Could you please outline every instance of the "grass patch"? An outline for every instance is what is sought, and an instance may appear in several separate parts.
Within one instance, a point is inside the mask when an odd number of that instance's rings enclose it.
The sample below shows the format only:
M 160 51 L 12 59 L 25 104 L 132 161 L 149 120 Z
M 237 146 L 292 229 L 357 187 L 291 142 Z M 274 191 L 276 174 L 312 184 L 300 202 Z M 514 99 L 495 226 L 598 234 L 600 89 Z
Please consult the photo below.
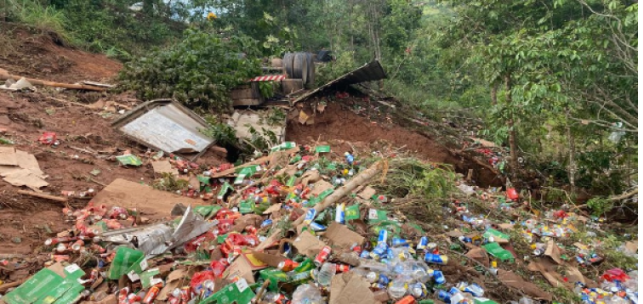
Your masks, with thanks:
M 44 33 L 55 33 L 63 44 L 75 44 L 75 40 L 73 36 L 66 28 L 67 22 L 68 20 L 63 12 L 58 10 L 51 6 L 45 6 L 35 1 L 24 1 L 20 3 L 17 1 L 8 1 L 8 8 L 9 16 L 30 27 Z

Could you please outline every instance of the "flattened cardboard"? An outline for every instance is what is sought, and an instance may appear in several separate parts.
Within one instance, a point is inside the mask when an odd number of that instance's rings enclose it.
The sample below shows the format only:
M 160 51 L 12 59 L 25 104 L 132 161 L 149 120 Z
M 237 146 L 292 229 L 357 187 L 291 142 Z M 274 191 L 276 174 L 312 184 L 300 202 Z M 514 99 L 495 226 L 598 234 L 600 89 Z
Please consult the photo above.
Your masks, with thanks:
M 322 178 L 321 177 L 320 173 L 316 170 L 308 170 L 303 174 L 301 178 L 301 182 L 303 185 L 307 185 L 310 183 L 314 183 L 320 180 Z
M 243 258 L 237 258 L 226 270 L 223 275 L 224 278 L 230 279 L 236 277 L 245 279 L 249 284 L 254 284 L 255 282 L 251 263 L 247 260 Z
M 326 190 L 334 188 L 332 184 L 323 180 L 319 180 L 313 184 L 314 188 L 311 190 L 310 195 L 311 196 L 317 196 Z
M 171 163 L 167 160 L 161 160 L 159 161 L 152 161 L 151 163 L 155 174 L 161 175 L 164 173 L 168 173 L 174 176 L 178 176 L 179 174 L 178 170 L 177 169 L 172 167 Z
M 99 301 L 84 301 L 80 303 L 82 304 L 116 304 L 118 303 L 117 298 L 115 294 L 111 294 Z
M 329 304 L 371 304 L 378 303 L 375 299 L 373 292 L 369 288 L 370 285 L 364 277 L 351 273 L 343 273 L 345 274 L 333 276 L 331 283 Z
M 333 246 L 344 248 L 350 248 L 353 244 L 357 243 L 359 245 L 363 244 L 365 238 L 341 224 L 334 221 L 328 228 L 324 236 L 331 242 Z
M 522 277 L 512 272 L 501 269 L 498 269 L 498 278 L 501 282 L 507 286 L 520 290 L 527 295 L 531 296 L 537 299 L 545 300 L 551 302 L 552 300 L 552 295 L 542 290 L 536 285 L 530 282 L 525 281 Z
M 638 240 L 634 240 L 636 241 L 629 241 L 625 243 L 625 248 L 631 252 L 636 253 L 638 252 Z
M 298 251 L 298 253 L 314 258 L 319 252 L 326 244 L 311 234 L 312 233 L 304 232 L 297 237 L 293 243 L 293 245 Z
M 446 236 L 457 238 L 465 235 L 458 229 L 454 229 L 456 230 L 452 230 L 444 234 L 448 235 Z
M 562 277 L 556 271 L 556 265 L 548 259 L 540 258 L 530 262 L 528 266 L 528 270 L 532 271 L 536 271 L 540 272 L 553 287 L 569 287 L 569 285 L 565 283 Z
M 479 247 L 475 247 L 470 250 L 465 254 L 466 256 L 483 264 L 484 266 L 489 267 L 489 259 L 488 255 L 485 250 Z
M 553 240 L 549 240 L 547 244 L 547 246 L 544 255 L 549 257 L 555 262 L 559 265 L 563 264 L 563 262 L 560 257 L 560 250 Z
M 263 219 L 260 215 L 254 214 L 245 214 L 238 219 L 236 220 L 234 225 L 230 231 L 234 231 L 241 232 L 246 228 L 244 227 L 250 226 L 259 227 L 259 226 L 263 220 Z
M 264 263 L 264 264 L 268 266 L 277 268 L 281 262 L 285 261 L 286 259 L 285 257 L 278 255 L 269 254 L 261 252 L 258 252 L 254 251 L 251 256 Z
M 0 165 L 7 166 L 18 166 L 18 163 L 15 148 L 13 147 L 0 147 Z
M 186 206 L 195 205 L 201 205 L 198 200 L 181 196 L 165 191 L 156 190 L 148 186 L 118 178 L 101 191 L 93 198 L 93 202 L 97 205 L 104 204 L 110 206 L 120 206 L 130 209 L 135 208 L 139 211 L 154 216 L 150 216 L 151 220 L 170 215 L 175 205 L 180 203 Z
M 278 229 L 255 248 L 253 249 L 256 251 L 262 251 L 267 248 L 277 245 L 280 239 L 281 230 L 279 229 Z
M 28 169 L 20 169 L 22 170 L 13 171 L 9 173 L 4 176 L 4 180 L 8 183 L 14 186 L 26 186 L 31 189 L 38 192 L 41 191 L 38 189 L 49 185 L 42 177 L 41 175 Z
M 157 296 L 157 300 L 163 301 L 167 300 L 169 293 L 170 293 L 181 285 L 181 280 L 187 275 L 187 271 L 184 269 L 177 269 L 169 274 L 166 279 L 166 283 Z
M 280 210 L 282 205 L 283 204 L 280 203 L 272 205 L 266 209 L 263 213 L 264 215 L 268 215 Z
M 514 226 L 514 224 L 508 223 L 500 223 L 502 224 L 498 224 L 498 227 L 503 230 L 512 230 Z
M 377 193 L 375 189 L 369 186 L 366 186 L 363 190 L 358 193 L 357 196 L 363 199 L 368 200 Z

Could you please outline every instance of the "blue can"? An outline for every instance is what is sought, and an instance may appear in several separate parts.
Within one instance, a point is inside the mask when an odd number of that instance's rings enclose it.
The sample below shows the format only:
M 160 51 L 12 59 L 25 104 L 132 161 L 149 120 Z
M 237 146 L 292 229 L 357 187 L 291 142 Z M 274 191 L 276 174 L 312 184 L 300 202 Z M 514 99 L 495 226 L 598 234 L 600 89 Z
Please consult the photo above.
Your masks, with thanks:
M 392 238 L 391 246 L 394 247 L 404 246 L 408 246 L 409 245 L 409 241 L 404 239 L 398 238 Z
M 387 230 L 383 229 L 382 228 L 379 232 L 378 239 L 378 244 L 381 243 L 386 243 L 388 238 L 388 234 Z
M 440 300 L 446 303 L 451 303 L 451 295 L 447 292 L 443 290 L 439 290 L 437 295 Z
M 352 165 L 354 161 L 354 156 L 347 152 L 346 152 L 345 156 L 346 160 L 349 165 Z
M 386 257 L 389 259 L 393 259 L 395 255 L 392 249 L 391 248 L 387 248 L 386 253 Z
M 260 227 L 263 228 L 269 226 L 270 226 L 274 223 L 273 222 L 271 219 L 267 219 L 263 221 Z
M 335 222 L 337 222 L 341 224 L 344 224 L 345 222 L 345 205 L 344 203 L 337 205 L 335 217 Z
M 425 256 L 425 262 L 433 264 L 446 265 L 448 264 L 448 257 L 449 256 L 436 254 L 428 253 Z
M 472 239 L 469 237 L 465 236 L 461 236 L 458 238 L 461 242 L 466 243 L 472 243 Z
M 471 294 L 475 297 L 482 297 L 484 294 L 484 290 L 482 287 L 475 283 L 472 283 L 470 284 L 464 288 L 464 292 L 467 292 Z
M 438 270 L 434 270 L 433 272 L 433 276 L 435 283 L 439 285 L 447 283 L 446 282 L 446 280 L 442 272 Z
M 461 292 L 460 291 L 459 289 L 455 287 L 451 287 L 448 292 L 451 295 L 455 295 Z
M 367 250 L 363 250 L 360 254 L 360 258 L 369 259 L 370 257 L 370 252 Z
M 388 249 L 386 243 L 380 243 L 374 248 L 373 248 L 372 252 L 380 257 L 384 256 L 386 253 Z
M 389 277 L 383 274 L 380 274 L 380 276 L 378 282 L 382 284 L 387 285 L 389 284 L 390 280 L 391 279 L 387 278 Z
M 315 218 L 317 214 L 317 213 L 316 209 L 312 208 L 310 208 L 306 213 L 305 217 L 304 222 L 308 224 L 312 223 Z
M 421 237 L 418 243 L 417 247 L 417 251 L 426 249 L 427 246 L 429 241 L 428 237 L 424 236 L 422 237 Z
M 328 228 L 327 227 L 316 222 L 312 222 L 309 227 L 314 231 L 324 231 Z
M 577 256 L 575 257 L 578 263 L 582 265 L 583 264 L 585 264 L 585 260 L 581 257 L 579 256 Z

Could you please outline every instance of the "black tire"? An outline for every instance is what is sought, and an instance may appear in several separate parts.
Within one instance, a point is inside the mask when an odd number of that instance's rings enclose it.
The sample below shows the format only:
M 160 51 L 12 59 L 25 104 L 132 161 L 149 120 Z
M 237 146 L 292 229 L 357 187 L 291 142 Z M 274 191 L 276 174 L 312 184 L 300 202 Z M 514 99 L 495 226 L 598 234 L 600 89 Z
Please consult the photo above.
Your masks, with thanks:
M 293 66 L 294 56 L 296 54 L 291 53 L 287 53 L 284 55 L 283 62 L 283 66 L 288 77 L 289 78 L 296 78 L 294 75 Z
M 305 53 L 296 53 L 293 62 L 293 78 L 298 79 L 302 79 L 302 84 L 306 84 L 308 74 L 307 73 L 308 67 Z
M 307 80 L 304 86 L 309 89 L 315 86 L 315 70 L 314 55 L 310 53 L 306 53 L 307 60 Z

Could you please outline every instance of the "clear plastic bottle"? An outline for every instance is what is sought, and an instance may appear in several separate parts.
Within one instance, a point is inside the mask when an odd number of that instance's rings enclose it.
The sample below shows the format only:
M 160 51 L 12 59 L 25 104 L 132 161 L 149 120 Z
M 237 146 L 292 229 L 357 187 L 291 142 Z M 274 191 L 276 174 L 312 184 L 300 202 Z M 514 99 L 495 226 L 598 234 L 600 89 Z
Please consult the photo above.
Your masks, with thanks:
M 531 299 L 526 297 L 522 297 L 519 301 L 519 304 L 535 304 L 535 301 Z
M 388 288 L 388 293 L 391 298 L 395 300 L 400 299 L 405 296 L 408 290 L 408 285 L 405 279 L 401 278 L 395 278 L 391 283 Z
M 299 285 L 295 291 L 292 298 L 291 304 L 302 304 L 319 303 L 323 303 L 322 296 L 320 290 L 316 287 L 309 284 Z
M 318 283 L 323 286 L 330 286 L 331 281 L 333 277 L 336 273 L 336 264 L 332 263 L 324 263 L 318 273 L 316 278 Z
M 383 263 L 378 262 L 378 261 L 360 258 L 360 264 L 359 268 L 367 269 L 378 272 L 387 272 L 389 268 L 389 266 Z

